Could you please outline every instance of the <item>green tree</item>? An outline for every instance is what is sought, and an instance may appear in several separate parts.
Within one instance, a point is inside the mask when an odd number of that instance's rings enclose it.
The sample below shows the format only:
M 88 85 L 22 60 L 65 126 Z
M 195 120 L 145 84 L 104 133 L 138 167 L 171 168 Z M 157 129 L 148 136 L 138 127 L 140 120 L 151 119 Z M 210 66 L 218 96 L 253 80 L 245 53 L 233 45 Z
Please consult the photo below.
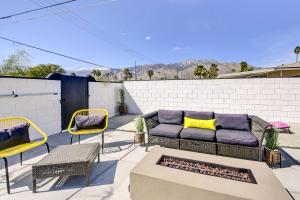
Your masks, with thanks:
M 174 79 L 176 80 L 180 80 L 179 79 L 178 75 L 174 75 Z
M 77 76 L 76 73 L 73 72 L 69 75 L 73 76 Z
M 18 50 L 17 52 L 8 56 L 8 58 L 4 59 L 3 62 L 2 66 L 0 68 L 0 74 L 8 75 L 13 76 L 24 76 L 26 72 L 26 65 L 29 61 L 29 54 L 24 50 Z
M 126 68 L 123 70 L 124 78 L 125 81 L 132 78 L 133 76 L 129 69 L 130 68 Z
M 148 70 L 147 73 L 149 77 L 150 81 L 152 78 L 152 77 L 154 74 L 153 70 Z
M 298 62 L 298 58 L 300 51 L 300 46 L 296 46 L 294 50 L 294 52 L 296 55 L 296 64 Z
M 100 77 L 102 74 L 100 70 L 98 69 L 93 69 L 91 73 L 94 77 Z
M 51 73 L 56 73 L 65 74 L 65 70 L 60 66 L 55 64 L 40 64 L 33 67 L 28 68 L 26 71 L 26 75 L 30 77 L 41 78 L 45 78 Z
M 196 76 L 201 79 L 202 78 L 207 78 L 209 74 L 209 72 L 203 65 L 199 65 L 195 68 L 194 72 L 194 76 Z
M 243 61 L 241 62 L 240 63 L 240 71 L 243 72 L 248 71 L 252 71 L 253 69 L 253 68 L 249 66 L 247 62 Z
M 209 71 L 209 73 L 208 77 L 212 79 L 217 77 L 218 76 L 218 72 L 219 70 L 217 64 L 211 64 Z

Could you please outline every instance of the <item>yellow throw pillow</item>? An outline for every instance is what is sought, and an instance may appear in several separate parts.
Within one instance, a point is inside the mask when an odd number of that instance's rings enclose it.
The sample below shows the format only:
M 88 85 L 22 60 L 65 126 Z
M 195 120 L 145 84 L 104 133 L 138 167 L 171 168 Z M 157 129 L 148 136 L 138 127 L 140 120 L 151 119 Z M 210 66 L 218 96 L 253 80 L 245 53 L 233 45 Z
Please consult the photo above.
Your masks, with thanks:
M 184 128 L 197 128 L 213 130 L 215 131 L 216 129 L 216 119 L 206 120 L 196 119 L 185 117 L 184 118 Z

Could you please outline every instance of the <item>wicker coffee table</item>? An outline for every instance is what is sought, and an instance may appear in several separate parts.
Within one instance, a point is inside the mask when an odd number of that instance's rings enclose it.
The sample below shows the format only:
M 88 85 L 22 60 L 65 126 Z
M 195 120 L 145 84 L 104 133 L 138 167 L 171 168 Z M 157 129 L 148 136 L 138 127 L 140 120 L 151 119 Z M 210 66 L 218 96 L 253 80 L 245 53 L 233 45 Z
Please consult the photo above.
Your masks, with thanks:
M 62 176 L 82 175 L 86 175 L 86 184 L 88 187 L 90 180 L 90 169 L 98 155 L 98 163 L 100 160 L 99 154 L 100 148 L 100 143 L 91 143 L 89 144 L 67 145 L 63 145 L 58 147 L 52 151 L 45 157 L 37 163 L 32 166 L 32 170 L 33 190 L 34 194 L 36 191 L 36 179 L 43 178 Z

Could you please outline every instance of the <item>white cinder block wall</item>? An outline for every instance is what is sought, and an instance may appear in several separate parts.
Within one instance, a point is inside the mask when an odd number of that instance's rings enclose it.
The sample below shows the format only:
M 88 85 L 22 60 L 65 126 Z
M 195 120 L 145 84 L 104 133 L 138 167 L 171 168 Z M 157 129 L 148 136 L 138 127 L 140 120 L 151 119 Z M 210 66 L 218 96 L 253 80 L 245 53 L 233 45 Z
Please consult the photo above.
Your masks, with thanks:
M 292 123 L 300 123 L 300 78 L 259 78 L 255 79 L 225 79 L 203 80 L 181 80 L 159 81 L 128 81 L 123 83 L 127 93 L 127 101 L 129 108 L 129 112 L 134 113 L 147 113 L 159 109 L 177 109 L 201 111 L 212 111 L 222 113 L 247 113 L 253 115 L 257 115 L 268 121 L 279 120 Z
M 20 116 L 28 118 L 36 124 L 44 131 L 49 135 L 51 135 L 60 132 L 61 128 L 61 106 L 59 102 L 60 98 L 60 81 L 46 80 L 30 79 L 8 78 L 0 78 L 0 114 L 0 118 L 7 117 L 16 116 Z M 10 96 L 6 97 L 1 96 L 2 95 L 12 94 L 12 91 L 21 96 L 15 97 Z M 50 94 L 48 95 L 34 95 L 38 93 L 57 93 L 57 95 Z M 35 133 L 31 134 L 31 139 L 35 139 L 40 136 Z M 32 94 L 28 95 L 22 96 L 22 94 Z
M 90 93 L 89 100 L 89 108 L 103 108 L 107 109 L 109 113 L 109 118 L 118 114 L 118 97 L 119 89 L 122 88 L 122 83 L 118 83 L 98 82 L 90 82 L 89 85 L 89 95 Z

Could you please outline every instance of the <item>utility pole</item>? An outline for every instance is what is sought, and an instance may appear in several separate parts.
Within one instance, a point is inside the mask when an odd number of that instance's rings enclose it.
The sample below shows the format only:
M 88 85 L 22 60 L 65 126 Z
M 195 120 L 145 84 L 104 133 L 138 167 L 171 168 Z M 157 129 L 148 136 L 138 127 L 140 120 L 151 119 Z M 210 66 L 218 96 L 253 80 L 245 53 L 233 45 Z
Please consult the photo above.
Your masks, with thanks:
M 136 59 L 135 61 L 135 80 L 137 80 L 137 76 L 136 63 Z

